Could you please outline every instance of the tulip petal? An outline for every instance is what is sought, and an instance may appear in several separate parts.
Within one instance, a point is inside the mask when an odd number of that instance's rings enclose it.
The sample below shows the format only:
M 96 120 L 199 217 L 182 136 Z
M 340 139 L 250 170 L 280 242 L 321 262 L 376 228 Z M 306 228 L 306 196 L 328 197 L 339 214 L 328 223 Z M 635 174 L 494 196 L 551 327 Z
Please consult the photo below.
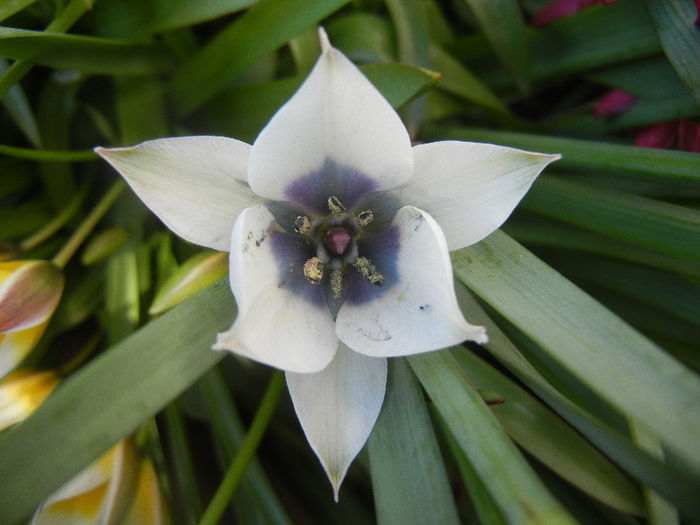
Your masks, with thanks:
M 43 261 L 27 261 L 22 263 L 3 280 L 0 285 L 0 334 L 25 330 L 44 323 L 53 313 L 61 297 L 64 281 L 61 271 L 49 262 Z
M 341 343 L 334 359 L 323 371 L 312 374 L 300 374 L 288 372 L 286 376 L 288 386 L 296 412 L 308 441 L 321 462 L 333 486 L 335 500 L 338 501 L 338 491 L 350 464 L 365 444 L 380 412 L 386 387 L 387 359 L 367 357 L 354 352 Z
M 0 334 L 0 380 L 21 363 L 38 342 L 43 334 L 49 322 L 48 320 L 41 324 L 24 330 L 4 334 Z
M 402 203 L 414 205 L 429 212 L 440 225 L 445 233 L 449 250 L 459 249 L 477 242 L 491 233 L 505 221 L 539 174 L 548 164 L 560 158 L 560 155 L 548 155 L 488 144 L 453 141 L 445 141 L 419 145 L 413 148 L 415 161 L 415 175 L 407 184 L 393 192 Z
M 451 264 L 444 235 L 435 220 L 425 212 L 412 206 L 405 206 L 397 212 L 391 228 L 398 228 L 398 246 L 393 269 L 380 263 L 376 269 L 380 272 L 396 274 L 387 276 L 393 283 L 388 288 L 357 280 L 353 283 L 346 301 L 338 312 L 336 330 L 341 341 L 354 350 L 368 356 L 391 357 L 436 350 L 468 340 L 485 343 L 487 339 L 485 328 L 468 324 L 464 319 L 458 306 L 454 290 Z
M 120 173 L 138 196 L 171 230 L 190 242 L 221 251 L 228 251 L 231 230 L 238 214 L 246 207 L 262 202 L 250 189 L 247 183 L 246 170 L 250 146 L 238 140 L 213 136 L 192 136 L 151 140 L 132 147 L 111 149 L 99 148 L 94 149 Z
M 328 44 L 325 34 L 321 31 L 323 52 L 311 73 L 293 97 L 279 110 L 260 134 L 252 147 L 248 171 L 249 183 L 255 193 L 273 200 L 290 201 L 308 209 L 324 211 L 323 206 L 330 195 L 324 194 L 320 202 L 309 202 L 305 189 L 312 189 L 319 183 L 328 184 L 329 188 L 340 187 L 338 198 L 347 206 L 353 206 L 352 199 L 362 197 L 352 190 L 353 181 L 360 180 L 369 186 L 362 191 L 384 190 L 397 186 L 409 178 L 413 172 L 413 162 L 409 136 L 401 120 L 390 105 L 360 71 L 340 52 Z M 349 195 L 342 195 L 342 190 L 349 190 Z
M 310 256 L 302 237 L 280 231 L 274 218 L 266 207 L 257 206 L 243 211 L 233 227 L 229 265 L 231 286 L 238 305 L 238 316 L 232 328 L 227 332 L 219 334 L 214 349 L 227 349 L 255 360 L 284 370 L 304 373 L 316 372 L 325 368 L 334 356 L 338 343 L 331 314 L 325 302 L 322 287 L 308 282 L 303 274 L 304 263 Z
M 27 370 L 20 370 L 11 374 L 0 382 L 0 430 L 23 420 L 31 414 L 44 400 L 48 396 L 58 383 L 58 378 L 53 371 L 44 371 L 38 372 Z

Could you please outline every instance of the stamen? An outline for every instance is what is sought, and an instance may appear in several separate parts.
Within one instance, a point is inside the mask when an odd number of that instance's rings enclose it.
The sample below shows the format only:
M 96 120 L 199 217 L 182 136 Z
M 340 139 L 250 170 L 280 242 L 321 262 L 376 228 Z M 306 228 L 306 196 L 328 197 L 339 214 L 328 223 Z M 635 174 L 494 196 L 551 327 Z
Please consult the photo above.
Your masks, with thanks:
M 305 216 L 297 216 L 297 217 L 294 223 L 294 230 L 298 233 L 303 234 L 307 234 L 311 231 L 312 227 L 310 220 Z
M 371 283 L 378 286 L 382 285 L 384 279 L 382 275 L 377 271 L 375 266 L 365 257 L 358 257 L 354 263 L 355 268 L 360 272 L 363 277 L 367 279 Z
M 332 297 L 335 299 L 339 299 L 342 295 L 342 280 L 343 278 L 341 270 L 335 268 L 330 274 L 330 285 L 332 293 Z
M 318 284 L 322 281 L 323 275 L 324 265 L 322 261 L 319 257 L 312 257 L 304 263 L 303 271 L 304 275 L 308 281 L 312 284 Z
M 360 227 L 364 227 L 371 223 L 374 219 L 373 211 L 369 210 L 365 210 L 359 213 L 357 217 L 358 224 L 359 222 Z
M 339 215 L 343 214 L 346 210 L 345 206 L 342 203 L 336 196 L 330 196 L 327 201 L 330 212 L 335 215 Z

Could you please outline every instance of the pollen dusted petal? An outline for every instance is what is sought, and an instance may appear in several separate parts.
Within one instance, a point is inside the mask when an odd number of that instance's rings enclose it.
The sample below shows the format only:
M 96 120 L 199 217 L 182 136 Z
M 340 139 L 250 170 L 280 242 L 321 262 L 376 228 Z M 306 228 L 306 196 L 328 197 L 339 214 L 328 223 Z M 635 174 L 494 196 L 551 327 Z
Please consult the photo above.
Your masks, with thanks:
M 369 356 L 388 357 L 407 355 L 440 349 L 469 339 L 482 343 L 487 341 L 485 328 L 471 325 L 465 321 L 458 306 L 454 290 L 451 264 L 444 235 L 434 219 L 424 211 L 407 205 L 399 210 L 392 224 L 399 229 L 399 244 L 395 262 L 396 282 L 388 288 L 374 287 L 376 292 L 369 300 L 357 301 L 351 295 L 340 309 L 337 318 L 336 330 L 340 340 L 353 350 Z
M 413 205 L 428 212 L 438 223 L 445 233 L 450 251 L 471 245 L 486 237 L 504 222 L 528 190 L 541 171 L 549 164 L 562 156 L 536 153 L 496 145 L 454 141 L 446 141 L 419 145 L 413 148 L 416 168 L 414 177 L 405 185 L 392 192 L 402 204 Z
M 335 354 L 338 343 L 333 320 L 324 300 L 322 286 L 310 284 L 304 275 L 303 266 L 310 256 L 302 250 L 304 245 L 295 241 L 298 236 L 280 232 L 273 216 L 265 207 L 258 206 L 243 210 L 233 229 L 230 257 L 230 274 L 231 286 L 238 305 L 238 315 L 232 329 L 220 334 L 213 348 L 230 350 L 255 360 L 284 370 L 305 373 L 316 372 L 326 367 Z
M 341 176 L 355 172 L 371 178 L 378 190 L 393 188 L 407 180 L 413 172 L 413 162 L 409 136 L 397 113 L 362 73 L 337 49 L 327 46 L 309 76 L 295 94 L 273 117 L 257 138 L 252 147 L 248 171 L 248 180 L 254 192 L 271 200 L 289 200 L 287 190 L 294 182 L 319 170 L 329 161 L 343 167 L 345 171 Z M 347 206 L 352 206 L 342 194 L 334 193 Z
M 386 387 L 387 359 L 367 357 L 354 352 L 341 343 L 334 359 L 324 370 L 311 374 L 286 373 L 287 382 L 295 410 L 309 443 L 320 460 L 332 484 L 336 501 L 338 500 L 338 491 L 350 464 L 365 444 L 380 412 Z

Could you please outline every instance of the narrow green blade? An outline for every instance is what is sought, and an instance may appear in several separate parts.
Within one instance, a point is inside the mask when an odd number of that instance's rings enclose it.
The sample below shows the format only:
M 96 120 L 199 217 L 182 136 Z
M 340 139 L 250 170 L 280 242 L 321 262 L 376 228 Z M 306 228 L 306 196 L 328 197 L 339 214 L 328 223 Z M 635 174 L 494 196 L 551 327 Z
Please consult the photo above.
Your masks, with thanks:
M 210 350 L 216 332 L 227 328 L 236 313 L 227 280 L 221 280 L 128 337 L 71 377 L 27 420 L 0 436 L 0 478 L 13 481 L 5 484 L 0 494 L 3 522 L 11 524 L 25 520 L 44 498 L 115 443 L 135 430 L 149 417 L 159 411 L 188 387 L 224 355 Z
M 373 489 L 379 525 L 402 525 L 408 523 L 420 523 L 426 525 L 460 523 L 437 441 L 419 383 L 404 360 L 392 359 L 389 364 L 389 372 L 387 390 L 382 411 L 368 442 Z

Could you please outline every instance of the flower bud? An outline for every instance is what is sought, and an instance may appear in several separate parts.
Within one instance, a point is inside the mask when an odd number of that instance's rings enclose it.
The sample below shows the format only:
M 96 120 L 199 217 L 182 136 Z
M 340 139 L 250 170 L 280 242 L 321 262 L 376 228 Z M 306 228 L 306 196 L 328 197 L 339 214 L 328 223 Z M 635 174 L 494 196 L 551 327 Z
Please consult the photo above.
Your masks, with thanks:
M 31 525 L 38 525 L 46 523 L 146 523 L 156 525 L 168 523 L 161 497 L 157 479 L 151 460 L 147 458 L 141 459 L 132 441 L 127 439 L 120 442 L 50 496 L 36 511 Z
M 57 385 L 59 381 L 54 371 L 40 371 L 20 370 L 10 374 L 0 382 L 0 430 L 23 420 L 27 417 L 38 407 Z
M 37 343 L 44 331 L 61 297 L 64 284 L 64 278 L 60 270 L 48 261 L 14 261 L 0 263 L 0 378 L 3 377 L 19 363 Z
M 222 252 L 203 252 L 189 259 L 173 274 L 165 282 L 158 292 L 149 310 L 150 315 L 158 315 L 178 304 L 227 274 L 228 268 L 228 253 Z
M 121 248 L 125 244 L 129 237 L 128 231 L 124 228 L 112 228 L 102 232 L 89 242 L 83 251 L 81 259 L 82 264 L 87 266 L 98 263 L 102 261 Z

